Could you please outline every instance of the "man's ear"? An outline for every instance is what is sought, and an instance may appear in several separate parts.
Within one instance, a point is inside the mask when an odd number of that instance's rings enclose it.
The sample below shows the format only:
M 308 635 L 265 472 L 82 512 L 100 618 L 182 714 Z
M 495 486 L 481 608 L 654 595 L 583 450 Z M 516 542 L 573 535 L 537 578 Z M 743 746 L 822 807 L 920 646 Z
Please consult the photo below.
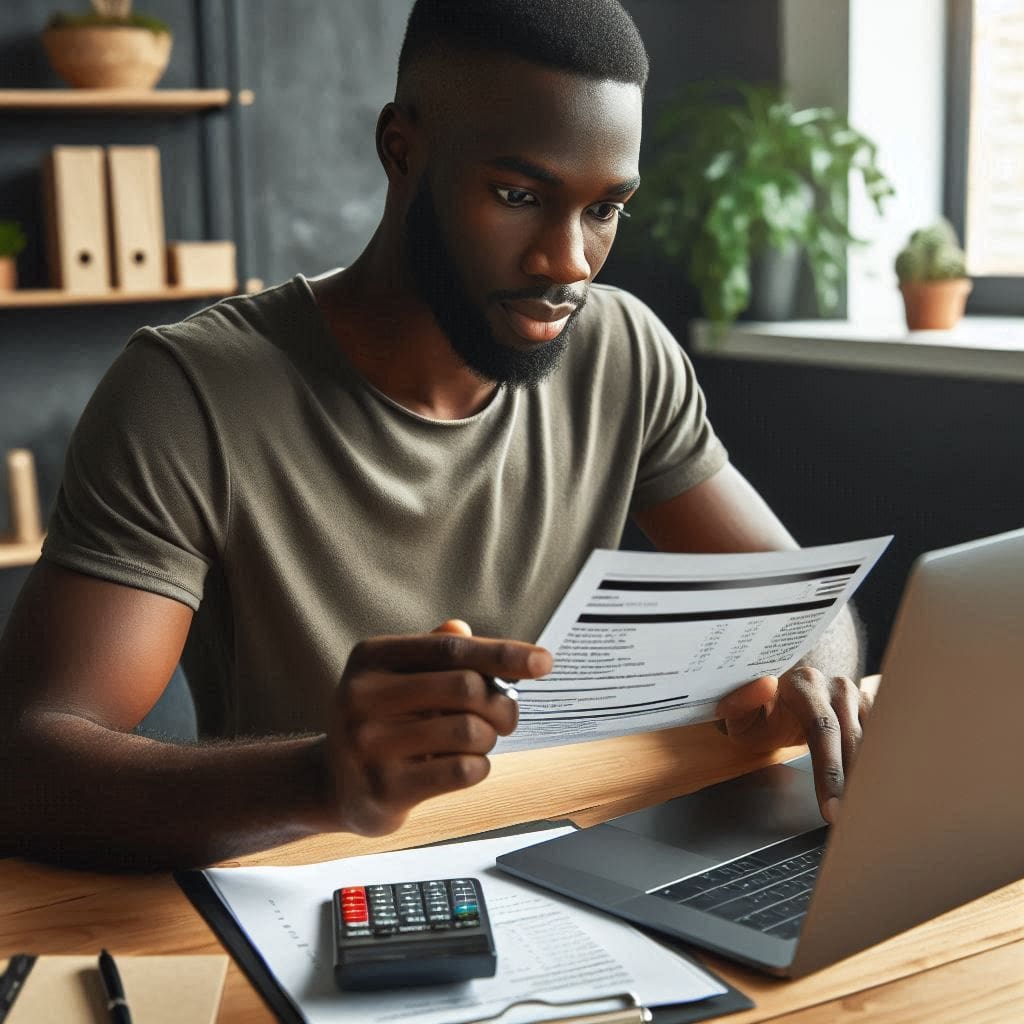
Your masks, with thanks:
M 379 158 L 391 182 L 397 185 L 402 184 L 398 179 L 408 179 L 410 173 L 409 162 L 415 128 L 408 114 L 392 101 L 383 108 L 378 119 L 376 131 L 376 145 Z

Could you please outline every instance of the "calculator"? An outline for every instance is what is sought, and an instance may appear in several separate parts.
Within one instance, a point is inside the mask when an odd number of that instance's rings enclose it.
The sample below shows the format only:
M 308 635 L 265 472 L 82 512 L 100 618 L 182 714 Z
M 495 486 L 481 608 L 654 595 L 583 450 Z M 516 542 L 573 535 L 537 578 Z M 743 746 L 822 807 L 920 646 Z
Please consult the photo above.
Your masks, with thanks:
M 335 946 L 335 980 L 340 989 L 364 990 L 457 982 L 494 975 L 498 959 L 480 881 L 474 877 L 342 887 L 333 892 L 332 906 Z

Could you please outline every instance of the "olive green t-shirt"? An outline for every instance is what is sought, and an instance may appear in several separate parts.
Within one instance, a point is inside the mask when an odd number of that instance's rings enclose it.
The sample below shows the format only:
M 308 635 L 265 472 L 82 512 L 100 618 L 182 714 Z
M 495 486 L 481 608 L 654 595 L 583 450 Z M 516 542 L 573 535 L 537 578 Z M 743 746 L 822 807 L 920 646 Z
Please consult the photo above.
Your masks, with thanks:
M 324 728 L 328 700 L 355 642 L 368 636 L 428 631 L 450 616 L 467 620 L 478 635 L 535 640 L 592 548 L 617 546 L 628 513 L 671 498 L 713 475 L 728 458 L 705 416 L 705 404 L 688 360 L 662 323 L 636 298 L 614 287 L 594 285 L 560 368 L 534 390 L 499 388 L 485 409 L 466 419 L 442 422 L 411 412 L 376 390 L 349 363 L 326 326 L 307 280 L 302 275 L 256 295 L 228 298 L 174 325 L 140 329 L 104 376 L 74 432 L 42 556 L 70 569 L 172 598 L 197 610 L 183 660 L 196 703 L 200 735 L 232 737 Z

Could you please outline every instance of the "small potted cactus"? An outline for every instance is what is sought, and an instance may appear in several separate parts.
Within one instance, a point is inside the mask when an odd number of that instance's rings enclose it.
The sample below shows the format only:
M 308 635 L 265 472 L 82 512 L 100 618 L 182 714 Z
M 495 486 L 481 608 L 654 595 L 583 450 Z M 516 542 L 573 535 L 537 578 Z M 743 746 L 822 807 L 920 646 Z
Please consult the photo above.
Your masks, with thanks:
M 905 306 L 907 325 L 910 330 L 951 329 L 963 316 L 966 300 L 973 285 L 966 273 L 965 256 L 953 226 L 944 218 L 929 226 L 914 231 L 896 259 L 895 268 Z
M 78 14 L 58 13 L 53 15 L 42 34 L 42 42 L 52 67 L 70 86 L 82 88 L 147 89 L 153 87 L 163 74 L 169 61 L 172 44 L 172 35 L 168 26 L 157 18 L 132 12 L 132 0 L 91 0 L 92 11 Z
M 17 278 L 16 257 L 26 245 L 27 240 L 18 223 L 13 221 L 0 220 L 0 291 L 9 291 L 17 288 Z

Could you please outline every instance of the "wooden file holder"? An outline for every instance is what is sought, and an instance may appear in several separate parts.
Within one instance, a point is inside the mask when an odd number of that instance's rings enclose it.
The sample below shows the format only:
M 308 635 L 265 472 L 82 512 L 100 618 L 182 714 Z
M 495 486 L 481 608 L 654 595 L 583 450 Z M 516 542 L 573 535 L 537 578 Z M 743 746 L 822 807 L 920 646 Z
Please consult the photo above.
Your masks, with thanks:
M 34 564 L 39 557 L 44 535 L 41 521 L 38 490 L 34 459 L 31 452 L 26 449 L 12 449 L 6 453 L 6 463 L 10 529 L 8 533 L 0 536 L 0 569 Z

